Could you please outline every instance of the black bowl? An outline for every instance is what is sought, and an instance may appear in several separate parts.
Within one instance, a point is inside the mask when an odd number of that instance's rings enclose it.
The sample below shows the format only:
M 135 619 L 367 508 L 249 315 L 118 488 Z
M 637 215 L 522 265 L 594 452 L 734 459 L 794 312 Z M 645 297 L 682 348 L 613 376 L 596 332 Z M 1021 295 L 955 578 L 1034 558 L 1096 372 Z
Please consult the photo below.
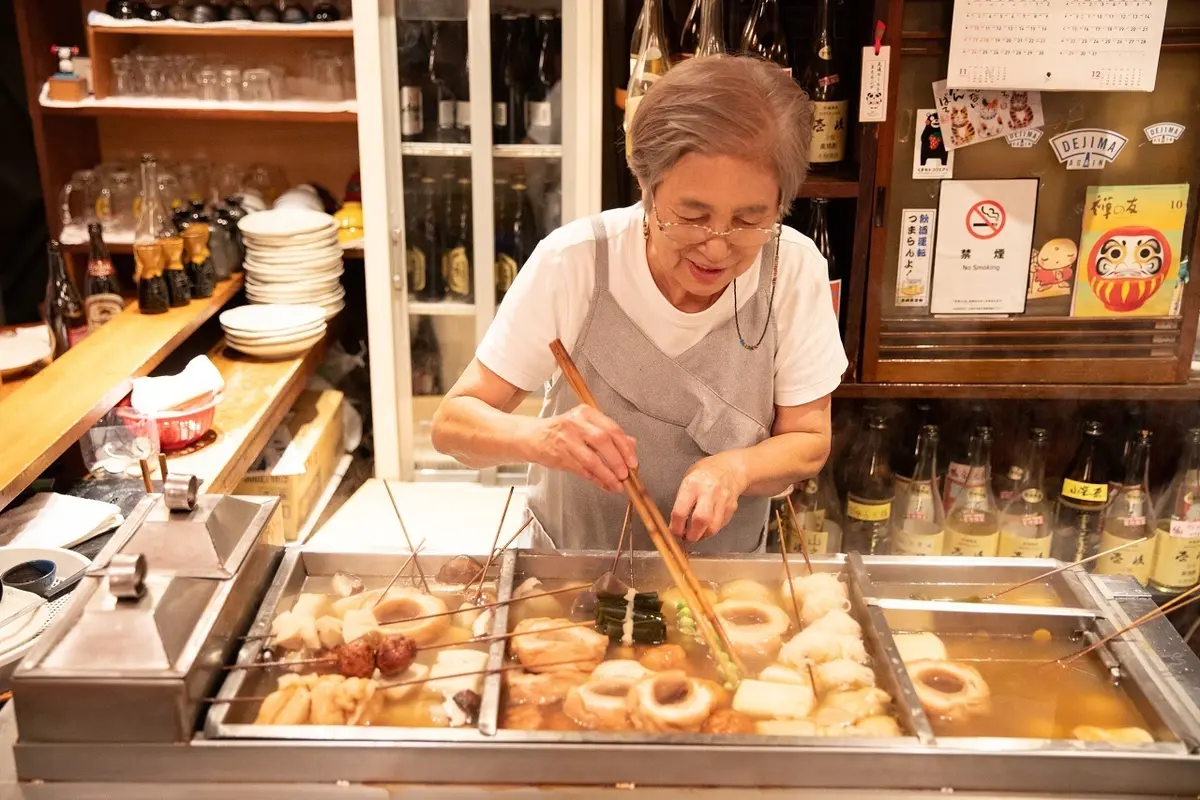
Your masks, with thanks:
M 48 559 L 36 559 L 21 563 L 5 571 L 0 579 L 4 586 L 37 594 L 41 594 L 51 587 L 54 581 L 57 568 L 55 562 Z
M 280 13 L 277 8 L 269 4 L 265 4 L 257 8 L 254 12 L 254 20 L 261 23 L 275 23 L 280 22 Z

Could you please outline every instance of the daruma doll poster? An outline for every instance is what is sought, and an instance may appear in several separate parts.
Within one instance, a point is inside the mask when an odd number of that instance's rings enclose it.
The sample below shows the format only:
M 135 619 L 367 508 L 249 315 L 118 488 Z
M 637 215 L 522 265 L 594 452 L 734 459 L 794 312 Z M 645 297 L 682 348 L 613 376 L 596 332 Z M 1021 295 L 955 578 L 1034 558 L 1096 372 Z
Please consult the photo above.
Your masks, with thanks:
M 1077 277 L 1074 290 L 1072 317 L 1106 317 L 1119 316 L 1168 317 L 1179 281 L 1183 229 L 1187 210 L 1188 183 L 1132 186 L 1093 186 L 1088 188 L 1083 216 Z

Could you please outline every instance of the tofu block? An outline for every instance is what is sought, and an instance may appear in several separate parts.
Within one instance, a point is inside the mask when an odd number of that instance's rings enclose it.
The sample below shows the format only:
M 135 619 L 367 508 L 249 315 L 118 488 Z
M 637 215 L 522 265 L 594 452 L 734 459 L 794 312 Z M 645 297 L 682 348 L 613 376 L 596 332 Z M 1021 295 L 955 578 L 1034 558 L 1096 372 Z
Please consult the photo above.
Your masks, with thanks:
M 488 656 L 486 652 L 471 650 L 444 650 L 439 652 L 429 674 L 431 679 L 424 684 L 425 690 L 430 693 L 449 698 L 466 689 L 481 694 L 484 676 L 482 672 L 486 667 Z M 461 673 L 478 673 L 462 676 Z
M 289 650 L 297 650 L 304 646 L 301 631 L 302 618 L 290 611 L 285 611 L 278 614 L 272 622 L 271 631 L 273 644 L 279 648 Z
M 390 687 L 382 690 L 386 700 L 393 702 L 402 702 L 412 697 L 423 689 L 423 685 L 418 683 L 412 683 L 407 685 Z M 410 681 L 422 681 L 430 674 L 429 666 L 413 662 L 407 670 L 389 679 L 388 682 L 404 683 Z
M 798 671 L 781 664 L 774 664 L 765 668 L 759 676 L 760 681 L 775 683 L 793 684 L 805 686 L 811 686 L 811 681 L 807 671 L 803 672 Z
M 315 650 L 319 650 L 322 646 L 316 625 L 316 621 L 311 615 L 299 615 L 293 612 L 293 616 L 299 619 L 300 626 L 299 629 L 304 648 Z
M 811 686 L 789 683 L 773 683 L 760 680 L 747 679 L 740 683 L 733 699 L 733 709 L 756 720 L 773 719 L 801 719 L 808 716 L 816 702 Z
M 919 632 L 917 633 L 894 633 L 893 636 L 903 662 L 908 663 L 919 660 L 934 660 L 943 661 L 949 658 L 944 644 L 937 635 L 930 632 Z
M 294 613 L 300 613 L 308 615 L 316 619 L 327 614 L 333 600 L 329 595 L 316 593 L 302 593 L 296 600 L 291 609 Z
M 342 637 L 346 643 L 352 642 L 377 630 L 378 622 L 370 609 L 356 609 L 347 612 L 342 621 Z
M 370 592 L 365 592 L 338 599 L 332 603 L 329 613 L 333 616 L 344 619 L 347 612 L 363 608 L 370 608 L 381 593 L 380 589 Z
M 321 646 L 327 649 L 336 647 L 344 643 L 343 634 L 343 621 L 334 616 L 326 615 L 316 620 L 316 627 Z

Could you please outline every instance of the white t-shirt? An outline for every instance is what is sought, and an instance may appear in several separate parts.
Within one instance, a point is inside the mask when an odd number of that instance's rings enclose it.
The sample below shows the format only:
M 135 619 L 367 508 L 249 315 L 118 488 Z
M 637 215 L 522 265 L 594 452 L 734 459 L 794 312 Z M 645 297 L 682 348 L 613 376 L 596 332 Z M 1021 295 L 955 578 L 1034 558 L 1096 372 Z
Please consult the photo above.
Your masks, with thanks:
M 571 352 L 589 311 L 595 283 L 594 261 L 595 241 L 590 221 L 585 217 L 557 229 L 538 245 L 511 286 L 475 355 L 486 367 L 522 390 L 533 391 L 552 378 L 557 368 L 548 344 L 558 337 Z M 809 238 L 785 226 L 780 241 L 779 268 L 773 315 L 779 336 L 774 362 L 774 403 L 778 406 L 798 406 L 818 399 L 834 391 L 848 365 L 834 315 L 826 261 Z M 687 313 L 672 306 L 655 284 L 646 258 L 641 204 L 602 212 L 609 241 L 609 289 L 619 306 L 666 355 L 675 358 L 733 317 L 733 290 L 728 287 L 713 305 L 701 312 Z M 754 296 L 760 277 L 761 252 L 754 265 L 736 280 L 739 300 L 743 306 Z M 742 333 L 757 340 L 761 328 Z

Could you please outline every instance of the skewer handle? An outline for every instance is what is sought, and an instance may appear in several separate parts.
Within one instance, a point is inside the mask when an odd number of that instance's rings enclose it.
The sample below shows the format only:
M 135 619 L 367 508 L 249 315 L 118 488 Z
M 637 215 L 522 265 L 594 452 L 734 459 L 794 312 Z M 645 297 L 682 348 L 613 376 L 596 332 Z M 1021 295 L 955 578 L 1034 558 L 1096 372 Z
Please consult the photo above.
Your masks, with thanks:
M 146 459 L 140 459 L 139 463 L 142 475 L 145 491 L 149 494 L 153 493 L 153 487 L 151 479 L 149 464 Z

